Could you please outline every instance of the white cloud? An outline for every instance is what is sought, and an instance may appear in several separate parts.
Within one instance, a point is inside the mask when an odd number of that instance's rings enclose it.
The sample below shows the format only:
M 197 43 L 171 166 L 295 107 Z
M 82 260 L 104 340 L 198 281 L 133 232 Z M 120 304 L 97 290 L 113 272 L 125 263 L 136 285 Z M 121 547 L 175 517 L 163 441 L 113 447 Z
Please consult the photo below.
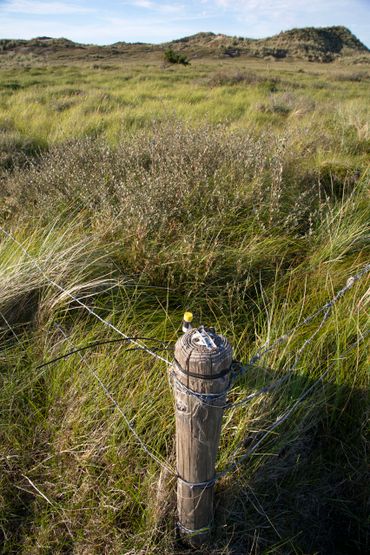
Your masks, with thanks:
M 83 25 L 73 22 L 63 21 L 62 19 L 37 17 L 31 21 L 25 15 L 15 20 L 10 17 L 0 17 L 0 37 L 11 38 L 21 38 L 30 39 L 36 36 L 41 36 L 45 35 L 55 37 L 64 36 L 74 41 L 83 43 L 110 44 L 119 41 L 134 42 L 139 41 L 157 43 L 168 41 L 189 34 L 189 27 L 187 23 L 180 20 L 176 21 L 172 20 L 170 25 L 164 21 L 158 18 L 147 20 L 132 17 L 102 18 L 95 22 L 88 21 Z
M 132 3 L 134 6 L 147 9 L 152 9 L 156 6 L 155 5 L 152 1 L 148 0 L 134 0 Z
M 131 1 L 123 2 L 127 5 L 130 5 L 138 8 L 142 8 L 146 10 L 150 10 L 164 15 L 175 14 L 184 12 L 185 8 L 184 4 L 176 2 L 170 3 L 164 3 L 159 1 L 155 2 L 151 0 L 132 0 Z
M 348 27 L 363 41 L 370 43 L 369 31 L 367 25 L 369 0 L 173 0 L 72 0 L 0 0 L 0 36 L 29 38 L 37 35 L 66 36 L 79 42 L 95 42 L 108 44 L 120 40 L 129 41 L 160 42 L 203 31 L 211 31 L 256 38 L 266 37 L 294 27 L 344 25 Z M 82 24 L 79 16 L 86 14 Z
M 59 1 L 44 1 L 40 0 L 36 1 L 30 0 L 9 0 L 2 5 L 1 11 L 9 13 L 21 14 L 44 15 L 64 15 L 77 14 L 90 13 L 94 10 L 84 5 L 74 2 L 74 3 Z
M 338 13 L 351 13 L 363 9 L 367 0 L 310 0 L 309 2 L 306 0 L 212 0 L 213 4 L 229 12 L 238 13 L 245 15 L 249 14 L 252 18 L 261 16 L 278 17 L 283 24 L 285 19 L 293 16 L 302 22 L 307 14 L 316 15 L 319 19 L 323 14 L 330 14 L 334 20 Z
M 271 11 L 276 10 L 280 11 L 283 9 L 290 9 L 306 7 L 308 4 L 306 0 L 212 0 L 217 5 L 226 8 L 236 10 L 256 10 L 260 12 L 263 11 Z M 323 6 L 323 2 L 320 0 L 311 0 L 311 5 L 315 4 Z M 327 0 L 326 3 L 334 3 L 330 0 Z M 341 0 L 338 1 L 341 3 Z
M 210 0 L 213 6 L 220 11 L 232 22 L 238 33 L 246 36 L 258 38 L 275 34 L 281 31 L 296 27 L 304 27 L 313 26 L 320 27 L 336 25 L 348 26 L 353 32 L 359 32 L 365 37 L 369 34 L 365 24 L 369 16 L 369 0 L 255 0 Z

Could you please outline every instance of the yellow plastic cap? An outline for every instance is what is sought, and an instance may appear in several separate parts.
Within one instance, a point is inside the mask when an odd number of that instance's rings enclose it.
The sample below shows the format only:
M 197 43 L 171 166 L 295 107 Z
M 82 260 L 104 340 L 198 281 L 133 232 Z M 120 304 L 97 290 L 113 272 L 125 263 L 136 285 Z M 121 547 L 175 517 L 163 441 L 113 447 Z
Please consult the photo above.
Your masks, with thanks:
M 185 322 L 190 323 L 192 322 L 193 318 L 193 314 L 190 312 L 185 312 L 183 318 Z

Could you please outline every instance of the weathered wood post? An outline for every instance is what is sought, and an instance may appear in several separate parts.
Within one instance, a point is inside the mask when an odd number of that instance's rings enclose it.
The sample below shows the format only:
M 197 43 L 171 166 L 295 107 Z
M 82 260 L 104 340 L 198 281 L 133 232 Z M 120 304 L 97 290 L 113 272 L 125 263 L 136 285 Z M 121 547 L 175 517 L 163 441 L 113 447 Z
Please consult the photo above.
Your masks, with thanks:
M 175 359 L 173 369 L 173 381 L 175 396 L 176 420 L 176 451 L 178 479 L 177 484 L 177 501 L 178 525 L 181 536 L 194 546 L 198 546 L 209 541 L 213 517 L 213 509 L 215 466 L 221 430 L 223 411 L 229 384 L 232 359 L 232 348 L 225 338 L 216 334 L 214 330 L 201 327 L 197 329 L 192 329 L 179 338 L 175 346 Z

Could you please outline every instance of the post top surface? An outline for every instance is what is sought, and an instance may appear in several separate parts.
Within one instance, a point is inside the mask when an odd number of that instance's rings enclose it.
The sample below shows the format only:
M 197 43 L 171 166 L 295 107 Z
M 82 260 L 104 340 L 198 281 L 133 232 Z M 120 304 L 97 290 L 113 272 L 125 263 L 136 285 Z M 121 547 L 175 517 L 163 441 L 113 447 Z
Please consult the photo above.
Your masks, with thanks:
M 216 334 L 214 331 L 207 328 L 196 328 L 190 330 L 178 339 L 175 346 L 175 357 L 179 365 L 186 371 L 202 374 L 213 375 L 218 374 L 231 366 L 232 358 L 232 347 L 224 336 Z

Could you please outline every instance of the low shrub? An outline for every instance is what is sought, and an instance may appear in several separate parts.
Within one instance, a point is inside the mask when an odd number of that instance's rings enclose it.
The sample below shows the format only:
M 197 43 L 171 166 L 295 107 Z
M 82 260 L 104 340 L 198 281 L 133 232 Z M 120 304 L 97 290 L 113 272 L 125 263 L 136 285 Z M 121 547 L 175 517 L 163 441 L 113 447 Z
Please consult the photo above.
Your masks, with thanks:
M 190 63 L 186 55 L 175 51 L 171 49 L 167 49 L 164 53 L 165 60 L 169 63 L 174 64 L 189 65 Z

